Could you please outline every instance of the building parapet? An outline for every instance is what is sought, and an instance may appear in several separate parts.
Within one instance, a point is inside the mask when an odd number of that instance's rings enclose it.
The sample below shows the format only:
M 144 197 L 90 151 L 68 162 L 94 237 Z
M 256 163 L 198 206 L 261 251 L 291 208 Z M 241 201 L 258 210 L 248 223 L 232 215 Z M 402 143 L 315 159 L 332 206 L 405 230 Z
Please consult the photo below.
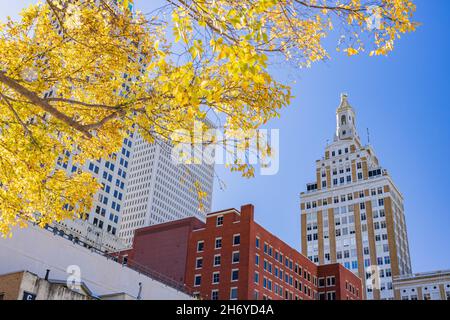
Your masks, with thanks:
M 446 277 L 450 277 L 450 270 L 440 270 L 438 271 L 424 272 L 420 273 L 410 274 L 393 277 L 394 282 L 395 281 L 403 281 L 414 280 L 423 278 L 427 278 L 434 277 L 432 278 Z

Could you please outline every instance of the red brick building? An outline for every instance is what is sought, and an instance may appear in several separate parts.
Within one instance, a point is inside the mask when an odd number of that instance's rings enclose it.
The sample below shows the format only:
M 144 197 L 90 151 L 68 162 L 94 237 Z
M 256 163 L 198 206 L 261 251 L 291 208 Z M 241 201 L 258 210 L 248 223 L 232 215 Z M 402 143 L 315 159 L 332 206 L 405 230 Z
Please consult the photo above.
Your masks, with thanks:
M 361 288 L 362 284 L 360 279 L 354 273 L 349 271 L 341 264 L 335 263 L 337 264 L 322 265 L 318 266 L 318 280 L 319 300 L 346 300 L 363 299 L 364 293 Z
M 191 218 L 143 228 L 136 231 L 132 250 L 128 252 L 128 263 L 144 265 L 184 284 L 203 299 L 214 299 L 227 300 L 231 299 L 246 300 L 262 299 L 317 300 L 361 299 L 361 280 L 340 264 L 317 266 L 300 253 L 266 230 L 254 221 L 254 207 L 246 204 L 241 210 L 231 209 L 209 214 L 204 224 L 195 218 Z

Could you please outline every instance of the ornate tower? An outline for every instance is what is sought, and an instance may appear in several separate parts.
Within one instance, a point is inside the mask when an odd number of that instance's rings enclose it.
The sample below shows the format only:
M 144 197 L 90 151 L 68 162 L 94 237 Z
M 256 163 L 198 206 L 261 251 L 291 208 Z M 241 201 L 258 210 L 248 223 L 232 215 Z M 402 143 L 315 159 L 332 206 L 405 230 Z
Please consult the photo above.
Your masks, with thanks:
M 356 115 L 354 110 L 348 102 L 348 94 L 341 94 L 341 101 L 339 106 L 336 112 L 336 132 L 334 141 L 340 140 L 357 139 L 359 140 L 356 129 Z
M 302 254 L 307 255 L 309 259 L 318 264 L 340 263 L 363 279 L 367 299 L 394 299 L 392 277 L 411 273 L 411 266 L 402 195 L 386 170 L 380 164 L 371 145 L 362 146 L 356 130 L 356 112 L 350 105 L 346 94 L 342 94 L 340 104 L 336 112 L 336 129 L 334 142 L 326 147 L 324 157 L 316 162 L 316 178 L 314 182 L 307 184 L 307 191 L 301 193 Z

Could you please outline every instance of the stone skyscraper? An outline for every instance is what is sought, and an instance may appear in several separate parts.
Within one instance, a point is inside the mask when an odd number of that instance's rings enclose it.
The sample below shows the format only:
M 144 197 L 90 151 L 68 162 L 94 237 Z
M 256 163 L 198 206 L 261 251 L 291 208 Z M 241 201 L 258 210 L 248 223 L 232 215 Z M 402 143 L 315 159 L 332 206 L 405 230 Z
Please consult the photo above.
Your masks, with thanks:
M 367 299 L 394 299 L 394 292 L 392 286 L 392 277 L 411 273 L 411 266 L 402 195 L 395 185 L 387 170 L 382 167 L 372 147 L 362 145 L 356 129 L 356 112 L 349 104 L 347 94 L 342 94 L 341 102 L 336 112 L 336 131 L 333 143 L 326 147 L 324 157 L 316 162 L 316 181 L 307 185 L 307 191 L 301 193 L 302 253 L 318 264 L 341 263 L 363 279 Z

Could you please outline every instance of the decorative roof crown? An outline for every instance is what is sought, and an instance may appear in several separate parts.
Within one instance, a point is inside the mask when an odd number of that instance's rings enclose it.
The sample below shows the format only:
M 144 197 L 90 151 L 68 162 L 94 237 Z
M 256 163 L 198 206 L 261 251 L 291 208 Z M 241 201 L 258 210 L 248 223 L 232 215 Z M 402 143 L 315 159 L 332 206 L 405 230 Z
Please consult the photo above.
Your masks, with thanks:
M 339 106 L 337 110 L 337 112 L 343 111 L 347 109 L 352 109 L 348 101 L 348 94 L 346 93 L 342 93 L 341 96 L 341 101 Z

